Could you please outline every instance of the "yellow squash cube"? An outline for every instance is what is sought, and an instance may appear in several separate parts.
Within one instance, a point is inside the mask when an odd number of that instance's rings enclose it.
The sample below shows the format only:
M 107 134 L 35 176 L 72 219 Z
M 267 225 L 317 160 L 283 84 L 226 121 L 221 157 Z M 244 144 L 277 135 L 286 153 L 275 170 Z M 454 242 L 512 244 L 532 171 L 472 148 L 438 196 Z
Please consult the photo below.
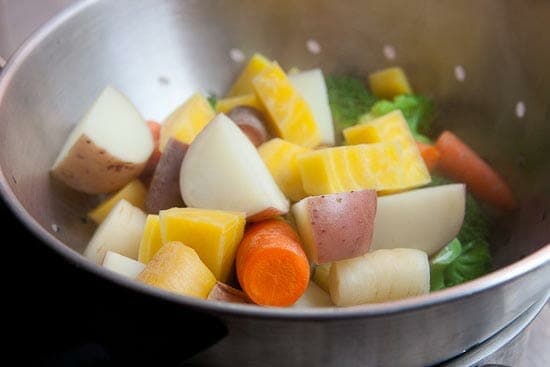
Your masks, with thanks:
M 170 115 L 166 119 L 161 126 L 159 142 L 159 150 L 162 152 L 168 141 L 172 137 L 186 144 L 190 144 L 202 129 L 215 117 L 215 113 L 211 106 L 205 97 L 198 93 L 196 93 L 187 100 Z
M 163 243 L 179 241 L 196 250 L 200 258 L 213 273 L 218 281 L 227 282 L 231 273 L 237 248 L 242 238 L 245 224 L 245 213 L 191 208 L 173 208 L 159 212 L 161 237 Z
M 258 151 L 263 160 L 279 187 L 288 198 L 293 201 L 299 201 L 307 196 L 303 188 L 297 161 L 297 156 L 302 153 L 309 151 L 309 149 L 286 141 L 278 138 L 274 138 L 258 147 Z
M 248 94 L 254 94 L 254 88 L 252 83 L 253 79 L 259 75 L 263 70 L 271 65 L 271 61 L 267 59 L 267 58 L 260 54 L 256 53 L 252 57 L 244 69 L 227 94 L 227 97 L 233 97 Z
M 369 81 L 371 90 L 376 97 L 390 100 L 397 96 L 404 94 L 413 94 L 412 89 L 404 72 L 400 67 L 393 67 L 373 73 L 369 75 Z
M 317 124 L 314 119 L 313 113 L 304 98 L 297 92 L 284 72 L 277 63 L 273 63 L 270 67 L 266 68 L 252 81 L 258 96 L 271 118 L 272 129 L 279 137 L 290 142 L 310 148 L 319 145 L 321 139 L 321 135 Z
M 147 193 L 147 190 L 144 185 L 137 179 L 132 181 L 88 213 L 88 217 L 98 225 L 102 223 L 112 209 L 120 200 L 124 199 L 134 206 L 144 210 L 144 206 Z
M 401 111 L 397 110 L 380 117 L 361 124 L 350 127 L 344 130 L 343 133 L 347 144 L 370 144 L 392 142 L 399 144 L 401 148 L 401 159 L 395 164 L 399 165 L 403 175 L 400 180 L 403 188 L 409 188 L 424 185 L 431 181 L 430 175 L 409 127 Z
M 234 97 L 230 97 L 218 100 L 216 107 L 218 113 L 227 113 L 234 108 L 240 106 L 247 106 L 255 108 L 260 111 L 264 112 L 264 108 L 260 101 L 254 92 L 250 94 L 242 95 Z
M 200 259 L 195 250 L 178 242 L 170 242 L 161 247 L 142 272 L 138 275 L 137 280 L 149 285 L 180 294 L 205 299 L 209 296 L 208 295 L 216 283 L 216 278 L 204 263 Z
M 138 257 L 138 261 L 147 264 L 150 260 L 162 246 L 160 231 L 160 220 L 158 215 L 148 215 L 146 220 L 144 229 L 139 248 Z

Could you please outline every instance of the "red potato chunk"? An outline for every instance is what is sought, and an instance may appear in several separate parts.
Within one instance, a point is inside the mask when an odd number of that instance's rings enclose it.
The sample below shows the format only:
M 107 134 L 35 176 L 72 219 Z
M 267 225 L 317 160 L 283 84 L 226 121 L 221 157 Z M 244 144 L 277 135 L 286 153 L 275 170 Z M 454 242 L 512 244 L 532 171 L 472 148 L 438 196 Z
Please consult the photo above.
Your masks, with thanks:
M 374 221 L 377 204 L 377 198 L 375 190 L 363 190 L 357 191 L 310 197 L 304 199 L 292 206 L 292 211 L 307 254 L 310 261 L 316 264 L 321 264 L 360 256 L 368 252 L 372 240 Z
M 175 139 L 170 138 L 158 163 L 152 178 L 146 199 L 145 206 L 146 212 L 150 214 L 157 214 L 161 210 L 169 209 L 173 207 L 183 207 L 184 205 L 180 192 L 179 181 L 181 164 L 189 146 Z

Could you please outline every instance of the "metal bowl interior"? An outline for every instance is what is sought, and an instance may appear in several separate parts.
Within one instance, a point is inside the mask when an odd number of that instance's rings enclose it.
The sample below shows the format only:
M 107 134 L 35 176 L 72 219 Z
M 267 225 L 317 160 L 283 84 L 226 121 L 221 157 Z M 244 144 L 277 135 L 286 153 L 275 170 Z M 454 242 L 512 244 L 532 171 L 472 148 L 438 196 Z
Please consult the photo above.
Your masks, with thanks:
M 550 200 L 550 97 L 549 38 L 544 20 L 550 12 L 550 3 L 542 1 L 513 1 L 457 2 L 452 0 L 343 2 L 309 0 L 293 2 L 243 0 L 239 2 L 158 0 L 120 1 L 89 0 L 81 2 L 64 12 L 34 35 L 9 62 L 0 82 L 0 188 L 5 199 L 25 223 L 46 243 L 74 262 L 102 276 L 129 287 L 173 300 L 194 308 L 248 317 L 290 319 L 296 318 L 325 319 L 376 316 L 434 307 L 512 283 L 529 272 L 542 269 L 548 274 L 550 257 Z M 257 51 L 277 60 L 286 68 L 297 66 L 303 69 L 320 66 L 326 73 L 350 73 L 366 76 L 370 71 L 398 64 L 406 70 L 416 90 L 433 98 L 437 107 L 436 132 L 446 128 L 454 130 L 505 176 L 522 202 L 517 212 L 497 218 L 492 244 L 497 272 L 465 285 L 426 296 L 397 302 L 346 309 L 308 310 L 304 311 L 267 309 L 248 306 L 212 304 L 151 289 L 118 277 L 86 262 L 80 255 L 94 228 L 85 221 L 85 213 L 98 203 L 98 199 L 70 191 L 51 180 L 47 172 L 68 133 L 106 84 L 112 84 L 125 93 L 147 118 L 161 120 L 190 94 L 198 90 L 222 95 L 243 65 L 230 59 L 230 50 L 236 48 L 248 56 Z M 509 321 L 549 287 L 548 276 L 530 287 L 523 303 L 505 315 Z M 321 53 L 311 53 L 305 45 L 312 39 L 320 44 Z

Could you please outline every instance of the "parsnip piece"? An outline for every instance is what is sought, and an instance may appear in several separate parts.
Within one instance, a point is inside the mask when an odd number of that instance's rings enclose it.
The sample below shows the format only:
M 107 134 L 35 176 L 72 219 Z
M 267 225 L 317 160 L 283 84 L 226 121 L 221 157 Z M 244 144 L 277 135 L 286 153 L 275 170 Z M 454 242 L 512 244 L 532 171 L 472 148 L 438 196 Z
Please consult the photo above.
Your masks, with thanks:
M 350 306 L 368 303 L 378 303 L 416 296 L 428 293 L 430 288 L 430 271 L 428 258 L 425 252 L 413 249 L 393 249 L 391 250 L 379 250 L 354 259 L 345 260 L 333 263 L 329 275 L 329 288 L 332 301 L 339 306 Z
M 176 293 L 204 299 L 206 299 L 216 282 L 215 277 L 201 260 L 195 251 L 191 248 L 184 245 L 180 242 L 169 242 L 160 249 L 146 266 L 144 270 L 138 275 L 137 279 L 144 283 Z
M 104 256 L 107 251 L 112 251 L 133 259 L 137 259 L 139 246 L 146 219 L 146 215 L 140 209 L 135 207 L 123 199 L 119 201 L 102 223 L 96 230 L 84 252 L 84 256 L 90 260 L 98 264 L 102 263 Z

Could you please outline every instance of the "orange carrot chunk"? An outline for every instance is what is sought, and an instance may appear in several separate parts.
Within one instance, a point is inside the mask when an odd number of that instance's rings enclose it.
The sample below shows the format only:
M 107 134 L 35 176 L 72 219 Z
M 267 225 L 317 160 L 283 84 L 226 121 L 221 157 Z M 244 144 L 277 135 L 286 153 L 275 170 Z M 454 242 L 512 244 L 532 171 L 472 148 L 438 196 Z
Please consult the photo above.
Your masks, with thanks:
M 279 219 L 271 219 L 255 223 L 247 229 L 237 251 L 236 260 L 237 276 L 242 288 L 250 299 L 257 304 L 267 306 L 289 306 L 295 303 L 306 290 L 309 282 L 310 272 L 309 262 L 300 244 L 298 236 L 289 224 Z
M 517 202 L 511 190 L 501 176 L 496 172 L 481 158 L 469 147 L 456 136 L 448 131 L 446 131 L 441 134 L 436 143 L 436 147 L 439 151 L 441 155 L 438 166 L 444 174 L 458 181 L 466 183 L 469 190 L 480 199 L 501 209 L 510 210 L 517 208 Z
M 440 159 L 440 152 L 435 146 L 418 142 L 417 141 L 417 145 L 420 151 L 422 157 L 429 171 L 432 172 L 437 166 Z

